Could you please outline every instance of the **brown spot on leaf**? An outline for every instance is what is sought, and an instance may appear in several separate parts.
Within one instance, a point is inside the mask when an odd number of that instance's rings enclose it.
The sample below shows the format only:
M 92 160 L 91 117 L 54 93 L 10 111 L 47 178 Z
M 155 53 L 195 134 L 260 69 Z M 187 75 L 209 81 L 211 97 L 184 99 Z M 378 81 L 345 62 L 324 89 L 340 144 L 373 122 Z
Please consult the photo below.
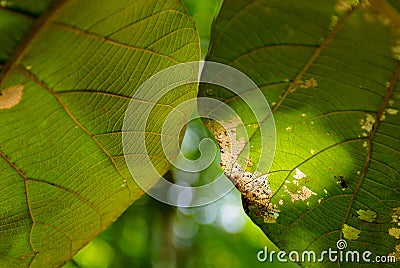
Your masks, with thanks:
M 294 202 L 299 200 L 304 201 L 311 197 L 313 195 L 317 195 L 316 193 L 312 191 L 308 188 L 305 186 L 304 185 L 301 189 L 294 193 L 289 191 L 290 190 L 285 190 L 290 196 L 291 197 L 291 201 Z
M 17 105 L 21 100 L 23 92 L 24 87 L 23 83 L 18 85 L 12 86 L 6 88 L 0 92 L 0 110 L 7 109 L 9 109 Z

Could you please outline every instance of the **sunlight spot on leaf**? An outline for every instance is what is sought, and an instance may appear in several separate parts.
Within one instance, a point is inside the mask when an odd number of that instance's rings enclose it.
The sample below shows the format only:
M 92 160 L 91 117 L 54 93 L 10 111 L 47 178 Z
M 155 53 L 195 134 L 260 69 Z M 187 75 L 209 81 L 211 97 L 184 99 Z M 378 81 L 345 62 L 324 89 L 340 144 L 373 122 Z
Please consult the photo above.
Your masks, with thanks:
M 355 240 L 359 238 L 359 234 L 361 233 L 361 230 L 357 229 L 346 224 L 344 224 L 342 231 L 345 238 L 349 240 Z
M 389 228 L 389 235 L 395 237 L 396 239 L 400 239 L 400 229 L 398 228 Z
M 400 224 L 400 207 L 392 209 L 394 210 L 394 212 L 391 217 L 392 217 L 392 221 L 390 222 L 394 223 L 398 223 L 399 226 Z
M 399 39 L 397 40 L 396 40 L 395 44 L 392 48 L 392 52 L 393 56 L 396 60 L 400 60 L 400 39 Z
M 386 112 L 390 115 L 395 115 L 399 112 L 398 111 L 397 109 L 389 108 L 385 110 L 387 111 Z
M 127 181 L 128 180 L 124 179 L 124 183 L 120 186 L 123 187 L 127 187 Z
M 360 119 L 361 128 L 369 132 L 371 131 L 373 126 L 375 122 L 375 118 L 372 115 L 368 114 L 367 114 L 365 119 Z M 363 134 L 364 136 L 364 133 Z
M 335 15 L 332 15 L 330 20 L 329 29 L 329 30 L 333 30 L 334 28 L 337 24 L 339 20 L 339 17 Z
M 359 214 L 358 218 L 361 220 L 372 223 L 373 222 L 374 222 L 377 216 L 376 212 L 375 212 L 371 210 L 363 210 L 361 209 L 357 211 L 358 216 Z
M 297 168 L 295 169 L 296 173 L 293 177 L 298 180 L 305 178 L 306 178 L 306 174 L 302 172 L 299 168 Z
M 339 0 L 335 6 L 335 10 L 340 13 L 344 13 L 350 11 L 352 9 L 354 1 L 344 0 Z M 356 4 L 358 4 L 357 2 Z
M 293 127 L 289 126 L 285 128 L 286 131 L 290 131 L 292 128 Z
M 306 88 L 306 89 L 311 87 L 315 87 L 318 86 L 317 82 L 313 76 L 312 78 L 311 78 L 307 80 L 306 80 L 300 84 L 300 88 Z
M 76 261 L 80 266 L 85 267 L 103 267 L 105 268 L 109 266 L 113 259 L 115 255 L 114 249 L 104 240 L 100 238 L 96 238 L 84 248 L 74 257 L 74 261 Z
M 312 155 L 315 154 L 316 151 L 313 149 L 311 149 L 310 152 Z

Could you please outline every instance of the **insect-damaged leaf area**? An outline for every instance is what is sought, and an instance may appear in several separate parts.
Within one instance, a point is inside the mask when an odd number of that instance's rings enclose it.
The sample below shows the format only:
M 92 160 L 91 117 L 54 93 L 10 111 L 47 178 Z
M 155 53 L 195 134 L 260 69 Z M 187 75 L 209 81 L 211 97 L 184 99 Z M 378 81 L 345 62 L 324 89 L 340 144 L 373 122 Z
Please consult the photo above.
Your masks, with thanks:
M 0 267 L 49 267 L 60 266 L 118 217 L 132 202 L 141 196 L 142 192 L 131 177 L 125 164 L 121 142 L 121 132 L 125 110 L 135 90 L 148 78 L 162 69 L 183 62 L 199 60 L 199 42 L 194 24 L 179 1 L 140 1 L 55 1 L 53 6 L 40 18 L 36 18 L 49 1 L 31 4 L 26 1 L 1 1 L 0 16 L 0 58 L 1 62 L 0 87 Z M 161 127 L 168 113 L 180 103 L 195 96 L 197 90 L 194 84 L 178 88 L 160 99 L 158 103 L 147 103 L 153 107 L 146 130 L 147 149 L 155 167 L 163 175 L 170 167 L 161 149 Z M 133 100 L 146 106 L 144 100 Z
M 397 25 L 400 14 L 389 12 L 383 6 L 396 10 L 387 1 L 335 1 L 280 1 L 276 0 L 240 1 L 226 0 L 214 24 L 210 50 L 207 59 L 224 63 L 243 71 L 256 82 L 271 106 L 276 125 L 276 149 L 274 162 L 270 170 L 261 172 L 263 163 L 258 163 L 257 153 L 251 154 L 251 163 L 260 167 L 257 177 L 263 176 L 268 183 L 260 186 L 270 193 L 269 202 L 262 208 L 249 204 L 249 194 L 242 191 L 245 209 L 254 222 L 259 225 L 268 237 L 284 250 L 314 250 L 318 253 L 329 248 L 335 249 L 337 240 L 349 238 L 347 250 L 370 251 L 377 255 L 392 255 L 398 258 L 400 245 L 398 212 L 400 205 L 400 112 L 400 89 L 399 85 L 400 65 L 400 47 Z M 234 109 L 241 117 L 250 138 L 249 147 L 261 150 L 257 124 L 251 114 L 251 108 L 229 91 L 201 84 L 199 95 L 220 99 Z M 356 263 L 341 263 L 341 267 L 357 267 Z M 319 267 L 320 263 L 308 263 L 303 265 Z M 338 263 L 326 263 L 323 265 L 337 267 Z M 275 220 L 264 216 L 274 214 Z M 231 171 L 225 174 L 230 177 Z

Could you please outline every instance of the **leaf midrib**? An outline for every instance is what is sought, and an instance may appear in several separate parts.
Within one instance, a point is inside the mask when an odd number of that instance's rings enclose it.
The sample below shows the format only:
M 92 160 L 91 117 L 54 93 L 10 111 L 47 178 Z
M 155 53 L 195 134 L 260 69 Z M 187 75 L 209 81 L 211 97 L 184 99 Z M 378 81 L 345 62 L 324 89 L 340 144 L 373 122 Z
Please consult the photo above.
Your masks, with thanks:
M 302 69 L 290 83 L 288 87 L 283 95 L 268 115 L 258 124 L 256 129 L 245 143 L 242 149 L 239 154 L 240 155 L 247 146 L 248 144 L 255 136 L 260 130 L 260 125 L 264 124 L 277 110 L 282 104 L 286 99 L 289 94 L 295 89 L 298 84 L 302 79 L 304 75 L 317 59 L 322 52 L 330 43 L 340 30 L 345 24 L 350 17 L 361 5 L 361 2 L 353 8 L 343 17 L 341 19 L 324 39 L 323 41 L 310 58 Z
M 292 81 L 282 97 L 277 103 L 272 110 L 273 114 L 280 106 L 291 92 L 296 88 L 298 84 L 302 79 L 304 75 L 309 69 L 317 59 L 325 48 L 330 44 L 333 39 L 344 25 L 357 8 L 361 5 L 360 4 L 355 8 L 354 8 L 347 13 L 335 26 L 316 50 L 303 68 Z
M 64 6 L 69 0 L 55 0 L 47 11 L 45 11 L 43 15 L 37 18 L 30 30 L 26 35 L 24 39 L 17 47 L 12 55 L 8 60 L 3 66 L 0 73 L 0 86 L 10 70 L 14 67 L 19 63 L 21 58 L 24 54 L 26 50 L 35 38 L 40 32 L 41 30 L 45 28 L 44 26 L 49 23 L 58 10 Z
M 372 129 L 367 139 L 368 142 L 367 147 L 367 152 L 366 161 L 360 175 L 360 178 L 355 188 L 347 211 L 342 224 L 340 232 L 340 238 L 342 239 L 343 232 L 342 232 L 344 224 L 346 223 L 349 216 L 353 204 L 358 191 L 359 190 L 364 179 L 369 166 L 371 160 L 372 146 L 372 139 L 376 132 L 378 128 L 379 124 L 387 106 L 391 96 L 398 82 L 400 75 L 400 63 L 398 63 L 396 69 L 390 82 L 390 84 L 386 91 L 386 93 L 381 105 L 376 116 Z
M 368 137 L 351 140 L 352 141 L 368 140 L 368 152 L 364 167 L 361 173 L 360 178 L 352 194 L 345 195 L 347 196 L 351 196 L 351 200 L 342 224 L 341 229 L 335 231 L 340 233 L 340 237 L 342 238 L 342 229 L 349 216 L 353 203 L 362 183 L 369 166 L 369 163 L 371 159 L 371 145 L 372 139 L 379 125 L 381 116 L 382 116 L 387 106 L 388 102 L 400 76 L 400 64 L 399 64 L 394 74 L 387 92 L 377 113 L 373 128 Z M 287 89 L 272 110 L 272 114 L 275 113 L 285 100 L 289 94 L 295 90 L 299 82 L 301 82 L 303 77 L 325 49 L 331 42 L 340 30 L 346 23 L 351 16 L 362 4 L 362 2 L 349 11 L 335 26 L 325 38 L 301 70 L 290 83 Z M 259 133 L 260 128 L 259 126 L 269 119 L 271 115 L 267 115 L 259 124 L 257 128 L 246 142 L 246 145 L 252 140 L 257 133 Z M 334 144 L 323 150 L 324 151 L 338 144 Z M 301 163 L 293 168 L 289 173 L 297 167 L 301 165 Z M 310 211 L 306 211 L 303 216 Z M 290 225 L 285 230 L 287 231 Z M 343 142 L 349 142 L 348 140 Z
M 21 66 L 17 65 L 18 70 L 23 74 L 29 79 L 44 89 L 52 95 L 53 95 L 56 100 L 72 121 L 89 137 L 95 142 L 98 147 L 107 157 L 111 162 L 118 174 L 122 177 L 124 181 L 128 180 L 121 172 L 112 156 L 110 155 L 104 147 L 97 139 L 94 134 L 90 133 L 75 117 L 70 111 L 61 99 L 49 86 L 29 72 Z M 129 199 L 132 200 L 132 191 L 128 182 L 127 187 L 129 194 Z

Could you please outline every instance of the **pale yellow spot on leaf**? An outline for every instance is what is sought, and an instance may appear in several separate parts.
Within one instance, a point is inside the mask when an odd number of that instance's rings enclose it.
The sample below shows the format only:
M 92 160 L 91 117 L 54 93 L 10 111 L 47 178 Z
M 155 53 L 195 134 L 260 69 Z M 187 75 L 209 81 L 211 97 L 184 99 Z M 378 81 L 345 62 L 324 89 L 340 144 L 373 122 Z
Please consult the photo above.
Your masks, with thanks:
M 371 131 L 373 126 L 375 122 L 375 119 L 372 115 L 368 114 L 367 114 L 365 119 L 360 119 L 360 124 L 362 125 L 361 128 L 369 132 Z
M 329 28 L 330 30 L 334 29 L 334 28 L 337 24 L 339 20 L 339 17 L 335 15 L 332 15 L 330 21 Z
M 400 229 L 398 228 L 389 228 L 389 235 L 390 235 L 396 238 L 396 239 L 400 239 Z
M 344 224 L 342 231 L 345 238 L 349 240 L 355 240 L 359 238 L 359 234 L 361 233 L 361 230 L 357 229 L 346 224 Z
M 399 112 L 398 111 L 397 109 L 389 108 L 385 110 L 387 111 L 386 112 L 390 115 L 395 115 Z
M 371 210 L 363 210 L 361 209 L 357 211 L 358 216 L 359 214 L 358 218 L 361 220 L 372 223 L 373 222 L 374 222 L 377 216 L 376 212 L 375 212 Z
M 316 82 L 315 77 L 314 79 L 313 77 L 309 79 L 304 81 L 300 86 L 300 88 L 307 88 L 314 87 L 318 86 L 317 81 Z
M 343 13 L 350 11 L 352 8 L 351 2 L 349 1 L 344 0 L 340 0 L 340 2 L 339 0 L 335 6 L 335 10 L 338 12 Z
M 394 213 L 392 215 L 392 221 L 390 222 L 395 223 L 400 223 L 400 207 L 398 208 L 394 208 L 393 211 L 394 209 Z
M 395 44 L 392 48 L 392 52 L 393 56 L 396 60 L 400 60 L 400 40 L 397 40 Z

